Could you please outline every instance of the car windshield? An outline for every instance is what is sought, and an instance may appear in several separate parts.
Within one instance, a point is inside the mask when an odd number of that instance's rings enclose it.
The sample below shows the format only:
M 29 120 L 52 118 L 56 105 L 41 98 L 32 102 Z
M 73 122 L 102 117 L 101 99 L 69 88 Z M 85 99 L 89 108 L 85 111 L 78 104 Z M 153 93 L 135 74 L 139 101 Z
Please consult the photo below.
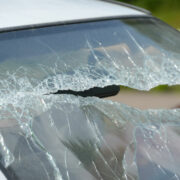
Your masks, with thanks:
M 180 123 L 180 109 L 159 110 L 155 109 L 140 110 L 124 104 L 98 98 L 109 94 L 109 88 L 115 92 L 119 91 L 119 86 L 123 85 L 140 90 L 148 90 L 161 84 L 176 85 L 180 84 L 180 33 L 159 20 L 149 17 L 127 18 L 68 24 L 4 32 L 0 33 L 0 172 L 9 180 L 30 180 L 34 179 L 43 180 L 117 180 L 121 179 L 128 180 L 136 179 L 143 180 L 159 180 L 180 179 Z M 98 97 L 90 97 L 94 92 L 98 93 Z M 101 94 L 101 89 L 106 90 L 105 94 Z
M 92 88 L 93 87 L 102 87 L 114 84 L 119 85 L 124 85 L 143 90 L 148 90 L 160 84 L 176 84 L 180 83 L 179 73 L 180 60 L 180 52 L 179 54 L 180 43 L 179 32 L 159 21 L 152 18 L 133 18 L 129 19 L 121 19 L 92 22 L 57 26 L 35 29 L 25 30 L 3 33 L 0 34 L 0 68 L 1 76 L 8 76 L 7 72 L 23 79 L 27 78 L 33 89 L 39 87 L 44 82 L 41 87 L 41 91 L 50 92 L 55 92 L 58 90 L 73 90 L 78 91 Z M 27 83 L 19 87 L 22 89 L 27 87 Z M 171 68 L 173 72 L 168 72 L 167 67 Z M 14 83 L 17 85 L 17 81 Z

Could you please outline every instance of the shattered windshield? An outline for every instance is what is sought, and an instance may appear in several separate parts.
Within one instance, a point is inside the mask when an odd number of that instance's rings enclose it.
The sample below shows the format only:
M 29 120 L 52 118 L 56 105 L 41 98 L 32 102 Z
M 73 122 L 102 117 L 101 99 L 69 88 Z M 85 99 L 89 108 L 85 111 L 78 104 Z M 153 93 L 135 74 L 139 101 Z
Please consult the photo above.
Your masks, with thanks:
M 11 79 L 11 89 L 26 91 L 35 91 L 38 93 L 56 92 L 58 90 L 73 90 L 77 91 L 89 89 L 93 87 L 102 87 L 114 84 L 129 86 L 133 88 L 144 90 L 148 90 L 160 84 L 167 84 L 171 85 L 180 83 L 180 52 L 179 54 L 180 42 L 179 33 L 161 22 L 152 18 L 132 18 L 134 19 L 113 20 L 84 23 L 49 27 L 37 29 L 16 31 L 15 32 L 1 33 L 0 38 L 0 70 L 1 76 L 5 81 L 0 84 L 0 88 L 7 89 Z M 14 81 L 17 76 L 18 81 Z
M 148 90 L 161 84 L 176 85 L 180 84 L 180 33 L 162 22 L 153 18 L 146 17 L 108 20 L 56 26 L 0 33 L 0 176 L 4 176 L 9 180 L 30 180 L 34 179 L 43 180 L 144 180 L 180 180 L 180 109 L 160 110 L 153 109 L 141 110 L 119 103 L 95 97 L 85 97 L 75 96 L 67 92 L 76 91 L 76 93 L 97 87 L 101 88 L 122 85 L 141 90 Z

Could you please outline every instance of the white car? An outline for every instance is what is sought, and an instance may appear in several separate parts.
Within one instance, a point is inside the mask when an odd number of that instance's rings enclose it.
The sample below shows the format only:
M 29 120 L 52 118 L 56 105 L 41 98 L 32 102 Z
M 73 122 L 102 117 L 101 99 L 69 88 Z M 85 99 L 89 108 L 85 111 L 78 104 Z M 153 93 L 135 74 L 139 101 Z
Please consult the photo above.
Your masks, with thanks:
M 180 109 L 166 110 L 148 110 L 144 111 L 130 107 L 119 102 L 115 102 L 102 98 L 116 95 L 120 90 L 120 85 L 126 86 L 140 90 L 147 91 L 161 84 L 176 85 L 180 84 L 180 33 L 176 30 L 153 16 L 146 10 L 115 1 L 91 0 L 33 0 L 27 1 L 21 0 L 11 1 L 7 0 L 0 2 L 0 171 L 0 179 L 17 180 L 106 180 L 128 179 L 153 180 L 180 179 L 180 142 L 179 138 L 180 126 Z

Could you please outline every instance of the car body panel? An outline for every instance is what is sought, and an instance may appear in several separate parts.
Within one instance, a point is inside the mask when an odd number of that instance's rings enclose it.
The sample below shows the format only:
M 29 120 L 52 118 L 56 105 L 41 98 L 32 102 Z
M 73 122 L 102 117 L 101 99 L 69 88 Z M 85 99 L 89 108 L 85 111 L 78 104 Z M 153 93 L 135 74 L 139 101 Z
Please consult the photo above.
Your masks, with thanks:
M 40 0 L 22 1 L 24 0 L 8 1 L 2 0 L 0 8 L 0 29 L 5 28 L 9 28 L 29 25 L 33 25 L 47 23 L 62 22 L 75 21 L 82 19 L 86 20 L 87 19 L 104 18 L 120 16 L 145 16 L 146 13 L 127 7 L 120 5 L 110 3 L 97 0 L 75 0 L 77 1 L 71 0 Z

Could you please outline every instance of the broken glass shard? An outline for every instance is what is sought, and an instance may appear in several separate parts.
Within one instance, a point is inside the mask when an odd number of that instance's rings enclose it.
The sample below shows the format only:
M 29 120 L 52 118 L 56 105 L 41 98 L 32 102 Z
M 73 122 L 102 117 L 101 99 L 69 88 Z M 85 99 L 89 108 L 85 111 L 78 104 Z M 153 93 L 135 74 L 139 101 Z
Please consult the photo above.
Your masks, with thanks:
M 137 179 L 141 180 L 148 179 L 180 179 L 179 157 L 180 153 L 179 139 L 180 131 L 180 112 L 178 109 L 170 110 L 150 110 L 142 111 L 129 107 L 125 105 L 97 98 L 87 98 L 77 97 L 70 95 L 52 95 L 50 96 L 37 96 L 23 97 L 23 100 L 30 103 L 23 104 L 21 111 L 15 118 L 14 114 L 17 114 L 18 106 L 14 105 L 14 109 L 9 112 L 7 107 L 9 104 L 3 106 L 1 110 L 2 117 L 0 131 L 1 135 L 6 143 L 3 148 L 9 150 L 4 153 L 0 152 L 2 157 L 9 157 L 9 151 L 13 156 L 13 161 L 9 161 L 7 168 L 2 160 L 0 163 L 6 168 L 5 175 L 11 179 L 28 180 L 32 179 L 71 180 L 85 179 L 89 180 L 94 179 Z M 21 125 L 26 123 L 26 127 Z

